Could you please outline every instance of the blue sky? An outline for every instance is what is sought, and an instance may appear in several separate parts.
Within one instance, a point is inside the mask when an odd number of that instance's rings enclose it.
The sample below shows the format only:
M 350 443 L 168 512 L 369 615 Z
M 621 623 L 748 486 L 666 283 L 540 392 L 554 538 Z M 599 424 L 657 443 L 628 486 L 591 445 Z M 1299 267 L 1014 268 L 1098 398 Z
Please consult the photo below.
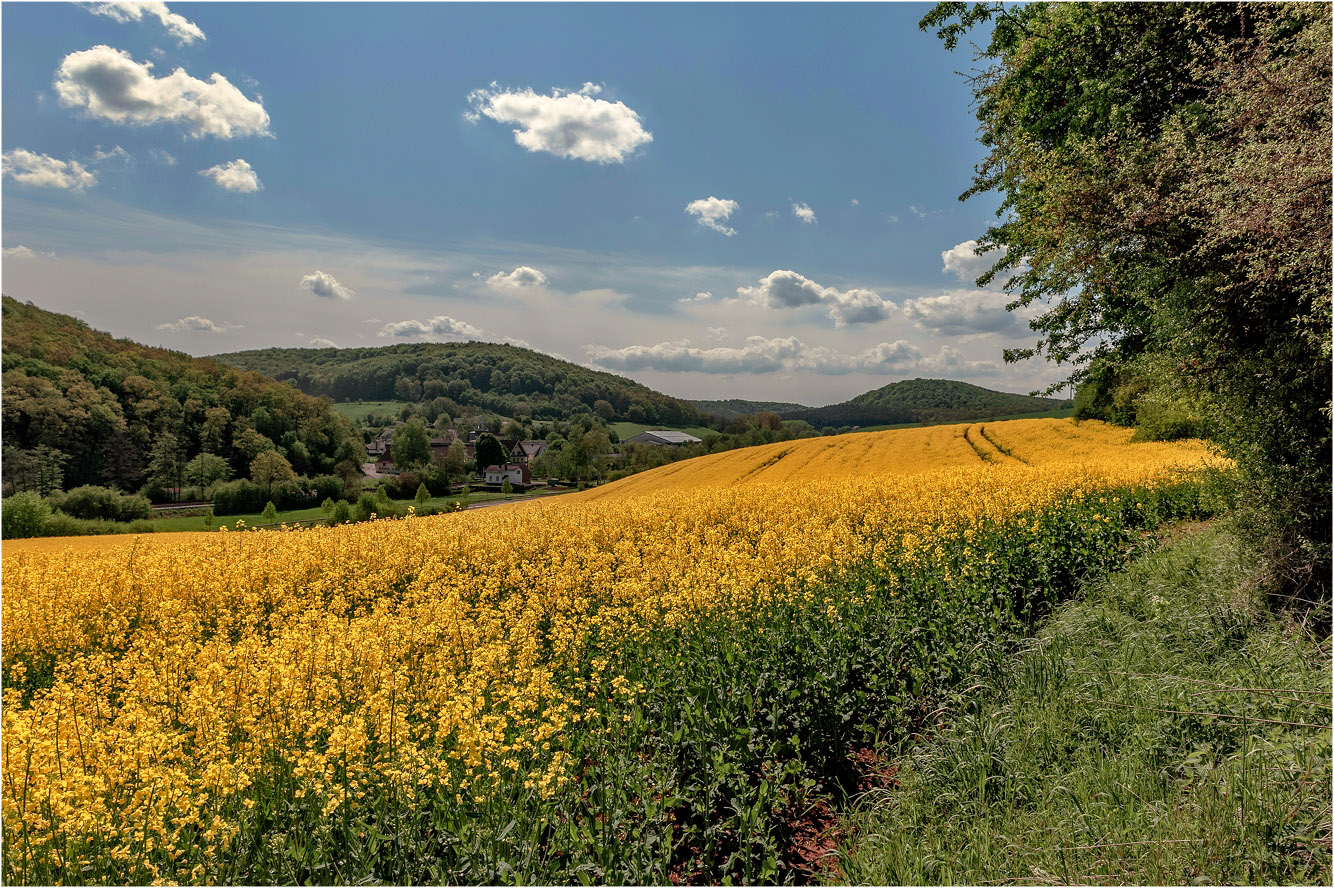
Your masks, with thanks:
M 970 284 L 984 265 L 967 247 L 991 219 L 995 198 L 956 201 L 981 155 L 961 70 L 972 64 L 967 49 L 950 54 L 916 26 L 926 4 L 6 4 L 0 10 L 3 45 L 3 284 L 6 294 L 81 317 L 102 330 L 200 355 L 263 346 L 363 346 L 467 338 L 514 342 L 623 374 L 682 397 L 749 397 L 829 404 L 897 379 L 939 375 L 1024 392 L 1057 378 L 1054 367 L 1001 364 L 1000 349 L 1032 338 L 1021 320 L 1003 312 L 1004 296 Z

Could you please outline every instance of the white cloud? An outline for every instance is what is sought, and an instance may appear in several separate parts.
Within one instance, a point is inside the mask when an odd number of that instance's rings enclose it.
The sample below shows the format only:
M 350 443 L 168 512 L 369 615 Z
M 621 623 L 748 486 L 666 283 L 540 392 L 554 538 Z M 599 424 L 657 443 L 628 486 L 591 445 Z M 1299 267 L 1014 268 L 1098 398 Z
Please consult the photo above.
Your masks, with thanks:
M 242 193 L 253 193 L 261 190 L 263 186 L 257 175 L 249 163 L 243 159 L 238 159 L 199 171 L 201 175 L 211 177 L 218 186 L 226 190 Z
M 527 266 L 518 266 L 509 273 L 498 272 L 487 279 L 487 286 L 499 290 L 514 290 L 533 289 L 543 287 L 547 282 L 547 278 L 540 270 Z
M 709 291 L 699 291 L 692 296 L 680 297 L 677 302 L 686 303 L 696 303 L 709 301 L 713 298 L 713 294 Z
M 119 2 L 107 2 L 91 3 L 84 6 L 92 13 L 112 18 L 118 22 L 125 23 L 142 21 L 146 17 L 155 17 L 179 45 L 189 45 L 199 40 L 206 39 L 202 30 L 196 25 L 178 14 L 170 12 L 165 3 L 152 0 L 119 0 Z
M 519 90 L 501 90 L 494 81 L 489 88 L 476 90 L 467 97 L 472 110 L 465 117 L 474 122 L 484 116 L 501 123 L 519 125 L 514 131 L 515 141 L 530 152 L 544 151 L 562 157 L 601 163 L 621 163 L 638 147 L 652 141 L 652 134 L 644 129 L 639 115 L 623 103 L 593 98 L 602 88 L 589 82 L 576 92 L 554 89 L 551 95 L 539 95 L 530 88 Z
M 740 205 L 735 201 L 728 199 L 721 199 L 711 196 L 707 198 L 694 200 L 686 206 L 685 212 L 697 216 L 699 225 L 719 232 L 729 237 L 735 235 L 736 230 L 723 224 Z
M 870 323 L 886 319 L 897 306 L 870 289 L 854 289 L 843 291 L 820 285 L 793 271 L 777 270 L 760 280 L 758 287 L 737 287 L 738 297 L 756 305 L 777 309 L 794 308 L 812 305 L 828 306 L 828 313 L 838 327 L 854 324 Z
M 813 224 L 817 222 L 816 216 L 812 209 L 806 204 L 802 202 L 793 202 L 792 207 L 793 214 L 807 224 Z
M 978 241 L 968 240 L 942 252 L 943 270 L 952 273 L 961 280 L 970 284 L 987 271 L 1001 258 L 1001 250 L 994 249 L 981 254 L 977 254 Z
M 17 147 L 0 155 L 0 175 L 7 176 L 22 184 L 79 191 L 97 183 L 97 175 L 75 160 L 63 161 L 50 156 Z
M 944 345 L 936 355 L 924 355 L 918 347 L 907 341 L 883 342 L 856 353 L 820 346 L 809 346 L 796 337 L 768 339 L 754 335 L 748 338 L 743 346 L 702 348 L 691 345 L 688 340 L 614 349 L 594 345 L 586 346 L 585 351 L 595 365 L 614 371 L 631 372 L 638 371 L 763 374 L 782 371 L 834 375 L 861 373 L 951 372 L 990 373 L 997 369 L 995 362 L 966 360 L 954 349 Z
M 860 206 L 860 200 L 855 198 L 850 200 L 850 205 L 854 207 Z
M 171 322 L 157 324 L 156 329 L 168 332 L 179 333 L 187 332 L 220 334 L 237 329 L 242 329 L 244 325 L 234 324 L 229 322 L 217 323 L 209 319 L 197 316 L 190 316 Z
M 801 371 L 827 375 L 841 375 L 856 372 L 878 372 L 910 369 L 924 365 L 926 361 L 917 347 L 905 341 L 882 343 L 856 353 L 819 346 L 809 346 L 796 337 L 771 338 L 752 336 L 740 347 L 701 348 L 690 345 L 688 340 L 612 349 L 601 346 L 588 346 L 584 349 L 594 363 L 609 370 L 626 371 L 654 370 L 664 372 L 741 373 L 757 374 L 784 371 Z
M 1004 293 L 986 290 L 949 290 L 933 296 L 905 300 L 902 312 L 920 328 L 946 335 L 964 335 L 984 333 L 1012 334 L 1021 332 L 1025 327 L 1021 321 L 1027 319 L 1028 313 L 1018 315 L 1005 310 L 1010 298 Z
M 718 341 L 720 341 L 728 337 L 728 330 L 724 327 L 719 326 L 717 327 L 710 327 L 706 328 L 706 332 L 709 338 Z
M 104 151 L 99 147 L 95 152 L 91 163 L 100 164 L 110 160 L 114 160 L 122 162 L 128 165 L 133 162 L 133 158 L 126 150 L 119 146 L 115 146 L 114 148 L 108 151 Z
M 355 291 L 338 282 L 332 275 L 320 270 L 303 276 L 300 282 L 302 288 L 319 297 L 343 300 L 349 300 L 355 295 Z
M 157 164 L 165 166 L 174 166 L 177 162 L 176 158 L 170 153 L 165 150 L 156 148 L 149 148 L 149 157 Z
M 319 348 L 337 348 L 337 344 L 327 338 L 319 337 L 314 337 L 309 340 L 308 346 L 312 347 Z
M 468 323 L 446 316 L 437 316 L 426 321 L 408 320 L 385 324 L 377 334 L 381 337 L 408 338 L 420 337 L 441 338 L 458 338 L 474 340 L 480 339 L 485 335 L 482 330 Z
M 137 63 L 128 53 L 103 45 L 67 55 L 57 71 L 54 87 L 62 105 L 84 109 L 92 116 L 127 125 L 146 125 L 163 122 L 181 123 L 191 137 L 213 136 L 220 138 L 268 134 L 270 120 L 260 101 L 251 101 L 222 75 L 214 72 L 208 82 L 192 77 L 179 67 L 166 77 L 156 78 L 151 74 L 152 62 Z
M 4 248 L 0 253 L 5 259 L 26 261 L 40 258 L 51 259 L 56 259 L 58 255 L 53 251 L 36 251 L 24 245 L 16 245 L 12 247 Z

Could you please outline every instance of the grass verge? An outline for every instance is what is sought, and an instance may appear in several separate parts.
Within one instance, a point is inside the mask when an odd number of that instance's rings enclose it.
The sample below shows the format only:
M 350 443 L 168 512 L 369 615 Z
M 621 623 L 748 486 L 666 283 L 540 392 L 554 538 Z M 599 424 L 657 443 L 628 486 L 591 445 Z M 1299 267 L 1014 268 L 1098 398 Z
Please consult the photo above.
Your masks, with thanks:
M 1198 526 L 1060 608 L 1041 633 L 936 736 L 904 753 L 888 770 L 890 787 L 870 790 L 846 824 L 850 837 L 839 854 L 839 881 L 876 884 L 1084 883 L 1089 884 L 1290 883 L 1331 884 L 1331 680 L 1329 639 L 1316 640 L 1266 610 L 1241 547 L 1227 530 Z

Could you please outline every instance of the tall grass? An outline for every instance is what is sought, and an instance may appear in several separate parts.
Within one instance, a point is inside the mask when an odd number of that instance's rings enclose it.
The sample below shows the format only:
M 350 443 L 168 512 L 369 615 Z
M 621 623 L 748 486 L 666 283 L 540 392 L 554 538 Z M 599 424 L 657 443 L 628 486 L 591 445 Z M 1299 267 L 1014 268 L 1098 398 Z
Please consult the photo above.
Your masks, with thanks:
M 1331 684 L 1329 639 L 1316 640 L 1265 609 L 1238 541 L 1224 529 L 1196 529 L 1063 607 L 1024 652 L 952 715 L 940 735 L 901 754 L 893 787 L 869 791 L 851 822 L 853 836 L 842 851 L 840 881 L 877 884 L 1085 883 L 1090 884 L 1331 883 Z

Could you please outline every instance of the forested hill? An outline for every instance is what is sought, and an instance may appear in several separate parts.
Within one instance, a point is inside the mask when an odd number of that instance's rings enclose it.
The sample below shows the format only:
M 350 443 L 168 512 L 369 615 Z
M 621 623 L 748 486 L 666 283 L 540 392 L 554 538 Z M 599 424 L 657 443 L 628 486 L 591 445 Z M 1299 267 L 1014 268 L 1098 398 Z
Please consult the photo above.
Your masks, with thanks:
M 782 412 L 783 419 L 803 419 L 817 426 L 870 425 L 913 423 L 959 422 L 989 417 L 1042 412 L 1069 407 L 1070 401 L 999 392 L 959 381 L 919 378 L 896 382 L 858 396 L 844 403 L 824 407 Z
M 219 361 L 293 382 L 302 392 L 344 400 L 429 400 L 444 397 L 461 408 L 542 419 L 564 418 L 587 409 L 608 419 L 669 425 L 697 425 L 705 419 L 694 406 L 617 375 L 591 370 L 567 361 L 516 346 L 475 342 L 402 344 L 371 348 L 274 348 L 217 355 Z M 445 405 L 452 416 L 457 411 Z
M 811 408 L 795 403 L 745 400 L 739 399 L 715 400 L 701 400 L 691 399 L 687 401 L 706 415 L 727 419 L 765 412 L 779 413 L 806 410 Z
M 326 401 L 305 395 L 286 384 L 210 360 L 114 338 L 70 316 L 53 313 L 3 296 L 3 375 L 4 469 L 6 488 L 51 490 L 50 472 L 63 476 L 63 488 L 95 483 L 135 491 L 154 474 L 168 476 L 202 451 L 226 458 L 236 476 L 246 476 L 252 459 L 262 450 L 277 449 L 297 472 L 311 475 L 334 472 L 337 462 L 361 460 L 359 441 L 351 427 Z M 27 476 L 42 473 L 40 486 Z

